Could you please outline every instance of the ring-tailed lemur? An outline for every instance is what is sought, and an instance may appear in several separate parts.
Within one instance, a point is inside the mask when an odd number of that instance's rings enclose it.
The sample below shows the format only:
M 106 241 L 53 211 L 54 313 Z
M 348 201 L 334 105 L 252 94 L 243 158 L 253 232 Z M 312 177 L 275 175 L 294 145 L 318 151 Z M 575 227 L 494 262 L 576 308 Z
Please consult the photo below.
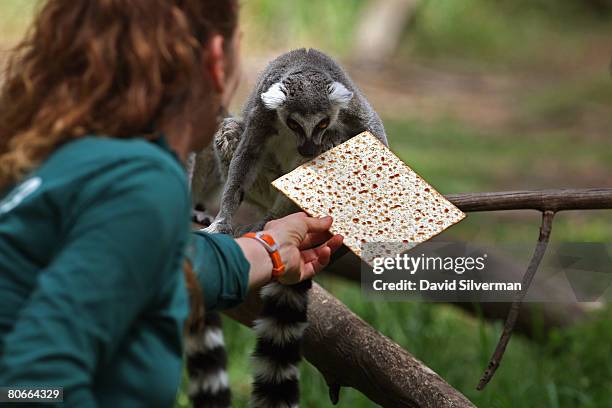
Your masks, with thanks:
M 316 50 L 299 49 L 284 54 L 272 61 L 261 75 L 243 110 L 242 119 L 227 117 L 215 136 L 213 145 L 195 158 L 192 181 L 192 195 L 198 221 L 208 223 L 202 211 L 215 208 L 213 194 L 222 187 L 223 191 L 218 214 L 207 230 L 211 232 L 235 233 L 239 235 L 249 230 L 260 230 L 268 220 L 284 216 L 297 209 L 291 202 L 273 188 L 270 182 L 319 154 L 366 130 L 370 131 L 387 145 L 386 136 L 382 122 L 363 95 L 340 66 L 330 57 Z M 301 359 L 301 339 L 308 322 L 306 318 L 310 280 L 293 286 L 284 286 L 274 281 L 262 288 L 263 312 L 253 325 L 258 340 L 253 357 L 255 376 L 251 405 L 257 407 L 296 407 L 299 401 L 298 364 Z M 188 365 L 192 382 L 190 396 L 197 407 L 229 407 L 229 393 L 219 318 L 206 317 L 209 323 L 201 340 L 188 342 L 200 346 L 187 348 Z M 251 204 L 255 211 L 250 217 L 260 222 L 234 230 L 230 223 L 243 200 Z

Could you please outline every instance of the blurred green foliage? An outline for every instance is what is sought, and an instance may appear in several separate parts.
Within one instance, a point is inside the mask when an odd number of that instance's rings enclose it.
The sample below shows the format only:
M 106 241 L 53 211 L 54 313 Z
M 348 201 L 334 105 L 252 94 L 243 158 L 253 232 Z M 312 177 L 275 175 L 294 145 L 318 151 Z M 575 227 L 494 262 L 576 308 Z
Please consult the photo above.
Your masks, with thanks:
M 602 33 L 609 29 L 612 18 L 611 7 L 597 7 L 596 3 L 604 3 L 608 0 L 593 1 L 569 0 L 505 0 L 493 2 L 484 0 L 420 0 L 414 14 L 406 28 L 400 54 L 407 58 L 419 58 L 468 61 L 473 59 L 476 67 L 487 67 L 491 64 L 526 63 L 533 62 L 534 58 L 542 60 L 562 59 L 575 53 L 583 45 L 584 35 Z M 366 0 L 295 0 L 283 2 L 272 0 L 242 0 L 243 23 L 247 28 L 247 50 L 284 49 L 305 46 L 322 48 L 338 56 L 347 56 L 351 50 L 351 44 L 357 20 L 361 15 Z
M 493 2 L 480 0 L 422 0 L 414 20 L 414 26 L 407 31 L 404 45 L 413 54 L 429 58 L 474 60 L 478 67 L 488 68 L 491 63 L 505 64 L 527 63 L 533 65 L 534 59 L 542 61 L 566 57 L 574 52 L 584 39 L 584 33 L 599 32 L 606 29 L 612 19 L 608 16 L 598 19 L 593 19 L 593 9 L 586 2 L 567 0 L 563 1 L 541 0 L 532 1 L 520 0 L 506 0 Z
M 297 47 L 321 47 L 341 53 L 345 53 L 349 49 L 353 33 L 353 25 L 359 15 L 360 7 L 365 0 L 316 0 L 310 1 L 242 0 L 241 20 L 247 34 L 245 38 L 245 48 L 248 53 L 261 50 Z

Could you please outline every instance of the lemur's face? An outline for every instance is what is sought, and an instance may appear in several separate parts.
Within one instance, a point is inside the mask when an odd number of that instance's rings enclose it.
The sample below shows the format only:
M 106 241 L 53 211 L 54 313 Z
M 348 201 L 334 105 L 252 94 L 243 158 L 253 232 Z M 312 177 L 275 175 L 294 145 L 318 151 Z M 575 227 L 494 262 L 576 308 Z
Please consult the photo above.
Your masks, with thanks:
M 354 94 L 342 84 L 330 80 L 321 73 L 315 72 L 299 72 L 288 76 L 282 81 L 271 85 L 266 92 L 262 93 L 261 98 L 266 107 L 276 111 L 279 119 L 280 125 L 295 136 L 298 154 L 309 159 L 338 144 L 334 138 L 339 112 L 348 105 Z
M 337 118 L 337 113 L 333 112 L 318 112 L 310 114 L 306 113 L 296 112 L 283 112 L 281 116 L 281 123 L 295 135 L 297 143 L 297 150 L 299 154 L 305 157 L 313 157 L 321 153 L 323 145 L 322 142 L 326 134 L 327 130 L 332 125 L 331 120 Z

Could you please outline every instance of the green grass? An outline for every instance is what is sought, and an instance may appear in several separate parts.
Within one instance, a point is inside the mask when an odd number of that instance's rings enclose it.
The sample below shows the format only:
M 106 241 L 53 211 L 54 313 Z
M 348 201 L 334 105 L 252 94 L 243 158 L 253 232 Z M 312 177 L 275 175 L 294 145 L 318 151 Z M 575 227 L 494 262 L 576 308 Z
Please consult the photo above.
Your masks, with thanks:
M 553 123 L 559 127 L 575 126 L 582 123 L 590 117 L 595 115 L 603 117 L 598 121 L 602 122 L 609 117 L 609 111 L 612 106 L 612 82 L 607 72 L 600 72 L 595 75 L 567 83 L 556 83 L 545 86 L 531 94 L 529 98 L 523 98 L 524 102 L 518 107 L 517 112 L 526 124 L 535 123 Z
M 416 120 L 404 121 L 389 121 L 385 122 L 392 149 L 417 172 L 421 174 L 442 193 L 448 193 L 526 189 L 577 187 L 605 187 L 610 185 L 612 170 L 612 139 L 590 141 L 577 138 L 574 133 L 561 131 L 548 134 L 541 132 L 493 133 L 467 129 L 464 125 L 450 121 L 427 123 Z M 540 214 L 534 211 L 513 211 L 497 213 L 471 213 L 466 220 L 444 233 L 452 237 L 489 242 L 505 241 L 530 242 L 536 240 Z M 612 242 L 612 211 L 600 211 L 563 212 L 558 215 L 553 228 L 553 238 L 566 240 Z M 600 184 L 586 186 L 580 175 L 593 173 L 602 174 Z
M 503 362 L 494 379 L 483 393 L 476 391 L 475 386 L 497 340 L 501 327 L 483 323 L 449 306 L 432 304 L 364 302 L 359 288 L 329 277 L 321 277 L 320 282 L 369 323 L 407 349 L 441 375 L 452 385 L 460 390 L 479 407 L 607 407 L 611 398 L 609 385 L 612 380 L 611 352 L 612 328 L 609 323 L 610 308 L 601 312 L 598 318 L 562 332 L 556 331 L 538 345 L 518 335 L 514 336 L 508 348 Z M 253 343 L 253 333 L 231 321 L 227 321 L 225 331 L 230 353 L 230 374 L 237 407 L 245 406 L 250 388 L 246 362 Z M 302 367 L 302 407 L 330 406 L 324 381 L 314 367 L 304 363 Z M 342 389 L 339 407 L 372 407 L 373 403 L 354 389 Z M 178 401 L 187 401 L 182 393 Z
M 442 120 L 431 123 L 414 120 L 395 121 L 387 120 L 385 125 L 392 149 L 416 171 L 427 175 L 427 179 L 442 191 L 448 193 L 474 191 L 489 189 L 534 188 L 584 186 L 581 174 L 599 172 L 605 177 L 612 168 L 612 137 L 601 140 L 584 140 L 577 133 L 563 130 L 509 131 L 485 131 L 468 128 L 464 125 L 450 120 Z

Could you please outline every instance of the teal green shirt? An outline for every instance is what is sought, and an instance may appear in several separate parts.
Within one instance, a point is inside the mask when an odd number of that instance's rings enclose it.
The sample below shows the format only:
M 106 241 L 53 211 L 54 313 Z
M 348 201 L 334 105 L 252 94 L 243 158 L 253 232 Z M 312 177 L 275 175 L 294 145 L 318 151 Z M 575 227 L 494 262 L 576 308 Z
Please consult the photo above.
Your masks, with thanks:
M 249 265 L 235 241 L 229 236 L 189 232 L 190 198 L 183 168 L 162 140 L 156 144 L 141 139 L 123 140 L 99 137 L 86 137 L 62 146 L 26 179 L 0 199 L 0 386 L 63 386 L 66 406 L 124 406 L 171 407 L 181 378 L 183 328 L 188 312 L 188 298 L 182 272 L 182 261 L 186 250 L 193 263 L 205 296 L 207 309 L 232 307 L 243 300 L 247 290 Z

